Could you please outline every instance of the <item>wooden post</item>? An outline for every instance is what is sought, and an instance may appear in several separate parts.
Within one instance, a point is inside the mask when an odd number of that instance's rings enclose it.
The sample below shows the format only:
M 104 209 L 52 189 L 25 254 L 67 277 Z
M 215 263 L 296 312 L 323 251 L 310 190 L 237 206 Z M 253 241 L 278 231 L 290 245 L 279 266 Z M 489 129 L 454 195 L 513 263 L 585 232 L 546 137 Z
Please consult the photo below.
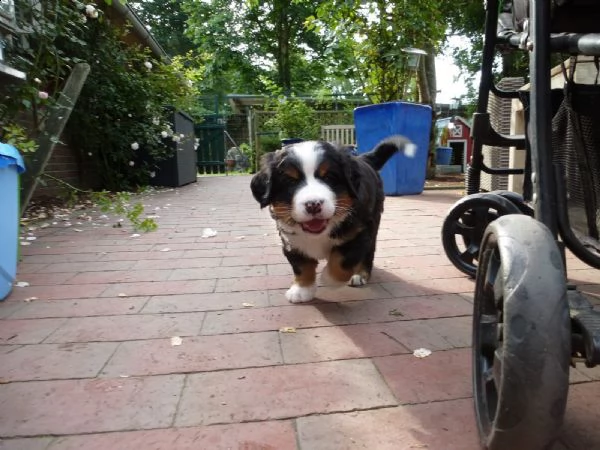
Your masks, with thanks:
M 23 177 L 23 184 L 21 202 L 21 217 L 27 207 L 36 188 L 40 177 L 43 173 L 52 155 L 55 146 L 59 141 L 65 126 L 68 121 L 83 86 L 90 71 L 90 66 L 86 63 L 78 63 L 74 67 L 66 83 L 45 123 L 44 130 L 38 139 L 38 143 L 39 147 L 30 160 L 26 171 Z

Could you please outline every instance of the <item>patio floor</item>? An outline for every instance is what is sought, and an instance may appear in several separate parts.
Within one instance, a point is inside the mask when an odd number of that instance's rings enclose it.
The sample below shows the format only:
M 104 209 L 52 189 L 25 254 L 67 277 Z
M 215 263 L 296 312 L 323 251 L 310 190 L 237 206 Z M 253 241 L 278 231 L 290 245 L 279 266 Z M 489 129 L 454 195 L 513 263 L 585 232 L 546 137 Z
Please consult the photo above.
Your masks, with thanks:
M 135 237 L 129 227 L 117 228 L 99 212 L 78 211 L 71 218 L 31 232 L 37 238 L 21 248 L 23 256 L 17 279 L 30 285 L 15 288 L 8 300 L 0 304 L 0 450 L 153 450 L 210 449 L 281 450 L 404 449 L 474 450 L 479 449 L 471 395 L 470 334 L 473 282 L 454 268 L 444 256 L 440 240 L 440 225 L 450 205 L 459 198 L 460 191 L 427 191 L 420 196 L 387 197 L 372 283 L 362 288 L 319 288 L 317 303 L 291 306 L 283 297 L 292 277 L 270 218 L 251 197 L 248 176 L 201 177 L 196 184 L 144 196 L 145 209 L 158 215 L 159 230 Z M 578 367 L 573 373 L 563 437 L 556 449 L 600 449 L 600 370 Z M 570 261 L 570 276 L 586 290 L 600 297 L 600 273 L 575 260 Z M 422 347 L 434 351 L 428 358 L 415 358 L 412 351 Z M 205 227 L 216 230 L 217 236 L 202 238 Z

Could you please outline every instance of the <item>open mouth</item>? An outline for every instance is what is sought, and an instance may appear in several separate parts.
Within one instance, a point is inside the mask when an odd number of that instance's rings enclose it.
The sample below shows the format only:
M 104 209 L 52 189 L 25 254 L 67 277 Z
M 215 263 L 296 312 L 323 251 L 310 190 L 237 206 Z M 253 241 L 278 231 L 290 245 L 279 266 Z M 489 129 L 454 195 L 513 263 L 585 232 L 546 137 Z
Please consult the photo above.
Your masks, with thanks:
M 313 219 L 306 222 L 301 223 L 301 226 L 304 231 L 309 233 L 318 234 L 325 230 L 328 224 L 328 220 L 322 219 Z

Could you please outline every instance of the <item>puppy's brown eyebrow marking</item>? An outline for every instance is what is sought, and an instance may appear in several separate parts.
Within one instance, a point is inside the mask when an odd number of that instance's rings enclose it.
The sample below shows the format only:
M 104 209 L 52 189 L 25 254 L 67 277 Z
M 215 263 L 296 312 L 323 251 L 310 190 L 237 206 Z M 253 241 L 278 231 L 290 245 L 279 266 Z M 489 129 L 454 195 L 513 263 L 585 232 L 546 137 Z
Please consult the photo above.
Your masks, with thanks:
M 295 179 L 299 179 L 300 177 L 300 173 L 297 168 L 291 165 L 289 165 L 283 170 L 284 174 L 285 174 L 291 178 Z
M 318 168 L 317 173 L 319 177 L 324 177 L 327 173 L 330 167 L 328 162 L 322 162 Z

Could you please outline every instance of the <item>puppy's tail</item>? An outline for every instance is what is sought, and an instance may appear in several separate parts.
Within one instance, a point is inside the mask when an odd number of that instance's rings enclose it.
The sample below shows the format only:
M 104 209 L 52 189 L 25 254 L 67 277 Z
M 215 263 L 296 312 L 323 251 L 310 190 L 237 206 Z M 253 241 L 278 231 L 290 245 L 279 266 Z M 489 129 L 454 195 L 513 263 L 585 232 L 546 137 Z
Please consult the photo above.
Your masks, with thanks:
M 406 138 L 397 134 L 382 141 L 371 151 L 360 155 L 361 158 L 377 171 L 379 171 L 390 158 L 398 151 L 402 151 L 408 157 L 414 157 L 416 153 L 416 145 Z

